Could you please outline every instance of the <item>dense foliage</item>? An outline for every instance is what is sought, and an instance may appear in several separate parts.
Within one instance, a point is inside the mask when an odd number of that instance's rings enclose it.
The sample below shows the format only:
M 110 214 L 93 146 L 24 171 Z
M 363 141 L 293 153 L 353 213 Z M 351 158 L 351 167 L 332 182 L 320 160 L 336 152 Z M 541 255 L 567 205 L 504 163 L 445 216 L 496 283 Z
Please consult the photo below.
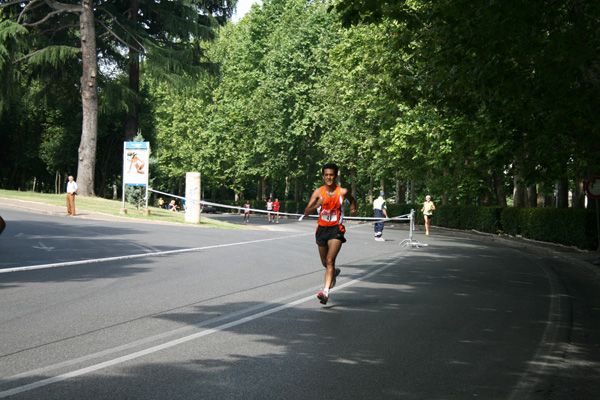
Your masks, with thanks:
M 180 34 L 160 35 L 160 20 L 148 11 L 138 27 L 126 14 L 128 3 L 110 2 L 103 7 L 115 18 L 99 19 L 105 28 L 122 32 L 128 23 L 149 52 L 139 60 L 141 72 L 139 93 L 124 89 L 132 72 L 114 40 L 98 46 L 103 74 L 101 83 L 96 193 L 107 197 L 120 188 L 120 153 L 133 106 L 139 99 L 139 133 L 151 142 L 154 188 L 181 194 L 186 171 L 201 171 L 205 198 L 237 200 L 268 198 L 301 201 L 320 183 L 320 166 L 332 160 L 341 166 L 341 184 L 350 187 L 362 203 L 369 202 L 371 193 L 384 189 L 396 203 L 417 203 L 429 192 L 438 204 L 507 205 L 566 205 L 567 188 L 573 193 L 572 206 L 584 207 L 584 181 L 600 174 L 600 39 L 600 3 L 575 0 L 543 1 L 358 1 L 265 0 L 238 23 L 218 28 L 214 42 L 192 41 L 183 43 Z M 8 7 L 0 9 L 0 73 L 12 79 L 3 80 L 0 121 L 0 188 L 31 189 L 35 178 L 38 190 L 54 190 L 55 176 L 73 172 L 76 164 L 80 114 L 75 62 L 40 69 L 21 63 L 8 64 L 11 54 L 22 44 L 18 27 L 5 25 L 16 16 Z M 211 36 L 206 29 L 194 29 L 190 24 L 212 25 L 205 20 L 187 19 L 185 32 Z M 492 209 L 475 224 L 495 225 L 498 210 Z M 170 50 L 185 47 L 179 58 L 163 58 Z M 142 11 L 155 6 L 142 2 Z

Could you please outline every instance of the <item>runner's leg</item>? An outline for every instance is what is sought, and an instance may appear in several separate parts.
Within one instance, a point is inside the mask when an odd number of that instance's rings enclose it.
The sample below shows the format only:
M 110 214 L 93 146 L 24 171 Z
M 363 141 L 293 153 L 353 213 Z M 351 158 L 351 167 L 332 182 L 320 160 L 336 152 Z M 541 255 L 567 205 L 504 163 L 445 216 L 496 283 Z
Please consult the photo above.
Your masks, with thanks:
M 326 270 L 325 279 L 325 283 L 324 288 L 329 289 L 335 273 L 335 262 L 342 245 L 342 241 L 338 239 L 330 239 L 327 243 L 327 247 L 319 247 L 319 251 L 321 258 L 322 263 Z

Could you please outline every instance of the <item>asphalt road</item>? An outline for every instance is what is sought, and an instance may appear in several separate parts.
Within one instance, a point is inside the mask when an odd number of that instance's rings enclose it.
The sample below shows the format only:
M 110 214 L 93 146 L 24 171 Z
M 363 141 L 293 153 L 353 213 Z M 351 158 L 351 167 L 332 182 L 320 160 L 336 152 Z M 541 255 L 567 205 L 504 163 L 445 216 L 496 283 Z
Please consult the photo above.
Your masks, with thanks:
M 385 242 L 375 242 L 371 225 L 348 224 L 347 240 L 337 260 L 342 273 L 326 307 L 315 298 L 325 279 L 314 242 L 315 221 L 284 220 L 270 225 L 260 216 L 251 222 L 263 229 L 235 230 L 96 220 L 39 214 L 0 207 L 8 226 L 0 238 L 0 397 L 19 399 L 305 399 L 597 399 L 600 392 L 600 289 L 598 274 L 547 253 L 531 252 L 495 242 L 434 230 L 428 238 L 418 231 L 414 239 L 429 246 L 414 248 L 399 245 L 409 234 L 403 227 L 384 229 Z

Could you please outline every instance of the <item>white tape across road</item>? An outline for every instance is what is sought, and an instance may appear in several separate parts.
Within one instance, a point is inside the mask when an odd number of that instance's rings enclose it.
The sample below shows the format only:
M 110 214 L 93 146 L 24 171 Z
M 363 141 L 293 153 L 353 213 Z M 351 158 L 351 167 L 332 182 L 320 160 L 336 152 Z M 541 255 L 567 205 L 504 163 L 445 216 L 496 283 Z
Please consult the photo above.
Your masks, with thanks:
M 243 211 L 248 210 L 257 213 L 277 213 L 282 216 L 300 217 L 304 214 L 279 212 L 260 209 L 247 209 L 243 207 L 222 204 L 204 201 L 203 200 L 199 201 L 176 195 L 148 188 L 148 191 L 183 200 L 187 202 L 192 202 L 221 208 L 239 210 Z M 353 220 L 362 220 L 378 222 L 399 221 L 411 221 L 411 213 L 390 218 L 360 217 L 343 216 L 344 219 Z M 310 218 L 318 218 L 318 215 L 309 215 Z

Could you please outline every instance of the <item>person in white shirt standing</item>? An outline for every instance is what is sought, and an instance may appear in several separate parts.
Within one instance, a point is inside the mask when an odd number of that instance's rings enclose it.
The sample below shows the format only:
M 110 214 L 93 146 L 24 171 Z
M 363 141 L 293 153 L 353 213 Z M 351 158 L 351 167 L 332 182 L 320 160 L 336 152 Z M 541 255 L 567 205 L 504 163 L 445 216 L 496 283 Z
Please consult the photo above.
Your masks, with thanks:
M 382 191 L 377 199 L 373 202 L 374 216 L 376 218 L 389 218 L 387 212 L 385 198 L 384 200 L 385 193 Z M 382 238 L 382 234 L 384 227 L 384 223 L 385 222 L 381 221 L 374 224 L 375 239 L 377 241 L 386 241 Z
M 73 176 L 69 176 L 66 190 L 67 194 L 67 214 L 70 216 L 75 216 L 75 195 L 78 189 L 77 183 L 74 180 Z

